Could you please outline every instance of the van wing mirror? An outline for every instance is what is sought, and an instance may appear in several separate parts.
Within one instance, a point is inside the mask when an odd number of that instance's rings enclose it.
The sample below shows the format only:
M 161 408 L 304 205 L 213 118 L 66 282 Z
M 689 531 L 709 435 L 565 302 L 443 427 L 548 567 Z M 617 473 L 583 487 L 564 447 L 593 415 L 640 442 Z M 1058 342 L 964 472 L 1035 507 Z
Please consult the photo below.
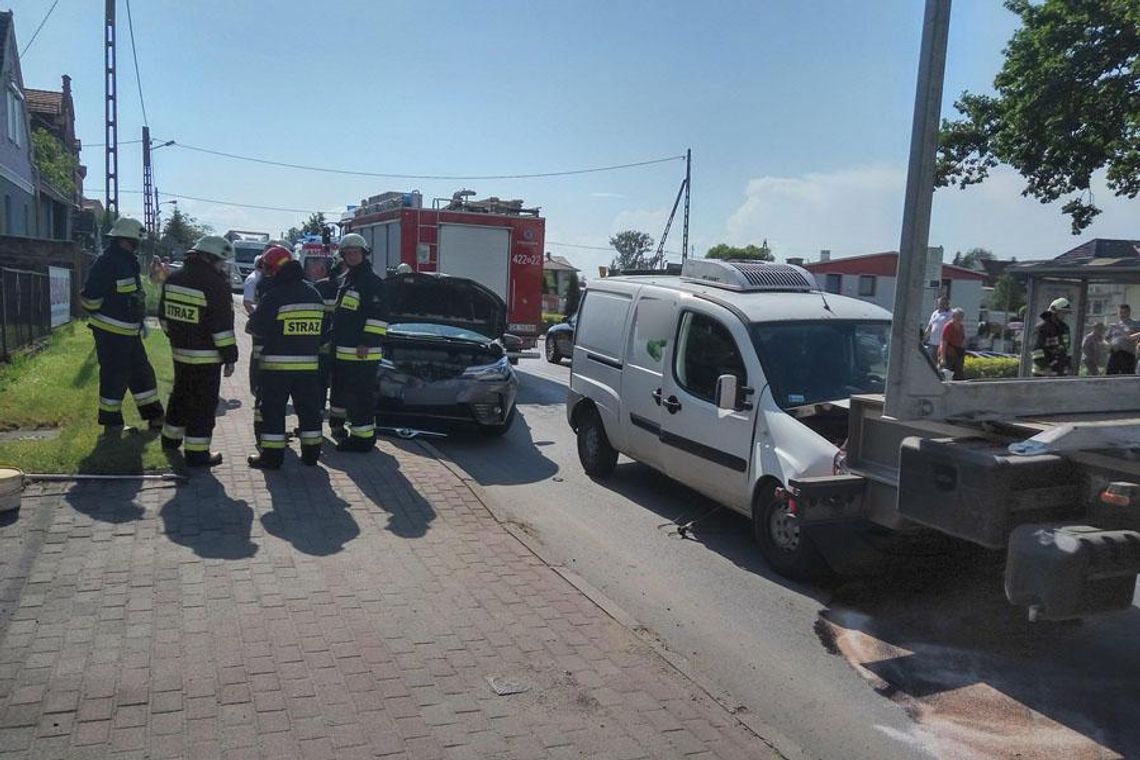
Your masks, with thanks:
M 718 377 L 716 383 L 716 404 L 718 409 L 729 411 L 735 411 L 738 407 L 738 381 L 736 376 L 731 374 L 723 374 Z

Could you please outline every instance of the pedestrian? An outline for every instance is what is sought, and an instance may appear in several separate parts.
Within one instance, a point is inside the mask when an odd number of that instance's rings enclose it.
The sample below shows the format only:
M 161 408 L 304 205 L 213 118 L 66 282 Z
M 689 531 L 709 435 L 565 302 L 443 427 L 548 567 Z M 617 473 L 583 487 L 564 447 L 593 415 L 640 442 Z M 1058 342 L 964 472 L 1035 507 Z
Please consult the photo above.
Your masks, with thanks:
M 255 258 L 253 271 L 244 279 L 243 286 L 243 307 L 247 315 L 252 314 L 256 306 L 256 288 L 262 277 L 261 258 L 260 254 Z
M 260 256 L 260 276 L 255 286 L 253 299 L 255 306 L 250 318 L 256 314 L 257 307 L 274 285 L 274 275 L 283 263 L 293 258 L 292 253 L 287 247 L 271 243 Z M 251 341 L 251 354 L 249 370 L 250 390 L 254 400 L 254 425 L 255 437 L 259 440 L 262 418 L 260 402 L 261 357 L 263 352 L 262 338 L 253 334 Z
M 1105 338 L 1109 345 L 1109 355 L 1105 374 L 1111 375 L 1124 374 L 1134 374 L 1137 366 L 1137 341 L 1131 336 L 1140 330 L 1140 322 L 1131 319 L 1131 309 L 1129 304 L 1121 304 L 1118 308 L 1118 321 L 1107 328 Z
M 960 308 L 953 308 L 951 320 L 944 325 L 940 346 L 939 358 L 941 367 L 952 372 L 952 380 L 965 380 L 964 364 L 966 348 L 966 336 L 964 324 L 965 311 Z
M 222 454 L 210 451 L 222 374 L 231 377 L 238 355 L 234 324 L 233 302 L 225 272 L 234 255 L 233 243 L 220 236 L 203 236 L 187 252 L 184 265 L 167 279 L 162 290 L 159 313 L 162 326 L 169 339 L 174 363 L 174 384 L 169 401 L 167 419 L 162 432 L 162 445 L 167 452 L 183 447 L 186 465 L 196 467 L 210 467 L 222 463 Z
M 1082 362 L 1088 375 L 1095 376 L 1100 374 L 1100 368 L 1103 363 L 1106 345 L 1105 338 L 1105 325 L 1099 322 L 1093 324 L 1091 330 L 1084 338 L 1082 342 Z
M 333 392 L 337 400 L 343 402 L 347 415 L 347 429 L 333 430 L 334 437 L 338 438 L 338 451 L 371 452 L 375 442 L 375 416 L 377 372 L 382 342 L 387 332 L 387 323 L 383 321 L 382 280 L 373 272 L 365 240 L 360 234 L 350 233 L 341 239 L 339 249 L 347 268 L 338 291 L 331 332 L 334 361 L 332 378 Z
M 938 357 L 941 347 L 943 330 L 952 317 L 949 297 L 944 295 L 938 298 L 936 309 L 932 312 L 922 338 L 931 356 Z
M 90 316 L 88 325 L 93 334 L 100 373 L 98 419 L 105 435 L 116 435 L 125 431 L 122 409 L 124 396 L 129 388 L 140 415 L 152 430 L 161 429 L 163 422 L 163 407 L 159 400 L 156 379 L 142 340 L 145 334 L 145 295 L 140 276 L 140 266 L 136 253 L 145 235 L 145 228 L 138 220 L 120 216 L 109 230 L 110 243 L 93 264 L 81 294 L 81 304 Z
M 321 409 L 323 414 L 327 402 L 329 424 L 333 435 L 343 437 L 346 414 L 343 402 L 329 394 L 333 361 L 331 337 L 332 316 L 336 308 L 338 291 L 343 267 L 343 261 L 339 252 L 333 256 L 330 269 L 326 277 L 316 282 L 315 286 L 322 299 L 325 313 L 319 356 L 321 389 Z
M 1034 348 L 1032 352 L 1032 375 L 1037 376 L 1063 376 L 1071 371 L 1070 338 L 1070 329 L 1063 318 L 1071 312 L 1070 302 L 1065 298 L 1058 298 L 1051 302 L 1049 309 L 1041 313 L 1040 320 L 1037 324 Z
M 274 285 L 261 301 L 247 324 L 246 330 L 262 342 L 259 408 L 262 420 L 258 437 L 259 452 L 247 458 L 249 466 L 260 469 L 278 469 L 282 465 L 286 441 L 285 424 L 286 406 L 291 398 L 298 420 L 303 464 L 316 465 L 319 459 L 322 438 L 321 421 L 321 389 L 319 369 L 319 349 L 322 339 L 325 316 L 324 304 L 317 289 L 305 279 L 301 263 L 293 259 L 274 256 L 267 252 L 264 258 L 265 274 L 273 279 Z

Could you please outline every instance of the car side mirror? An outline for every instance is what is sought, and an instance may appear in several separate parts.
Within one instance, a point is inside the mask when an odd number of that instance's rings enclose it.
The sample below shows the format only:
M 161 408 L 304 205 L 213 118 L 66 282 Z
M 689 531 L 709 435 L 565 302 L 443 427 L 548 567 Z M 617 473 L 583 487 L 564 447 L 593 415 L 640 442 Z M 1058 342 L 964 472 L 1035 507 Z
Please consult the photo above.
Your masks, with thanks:
M 717 408 L 726 411 L 735 411 L 738 406 L 738 385 L 737 376 L 730 374 L 723 374 L 718 377 L 716 383 L 715 395 Z
M 517 352 L 522 350 L 523 344 L 522 339 L 518 336 L 508 333 L 504 333 L 502 337 L 502 343 L 505 350 L 509 352 Z

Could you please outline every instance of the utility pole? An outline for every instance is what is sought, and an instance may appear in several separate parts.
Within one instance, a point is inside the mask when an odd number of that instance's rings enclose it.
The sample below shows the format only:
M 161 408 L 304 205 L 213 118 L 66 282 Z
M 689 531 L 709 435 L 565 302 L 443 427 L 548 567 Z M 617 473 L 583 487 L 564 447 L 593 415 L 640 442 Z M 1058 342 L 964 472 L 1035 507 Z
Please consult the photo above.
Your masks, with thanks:
M 684 184 L 685 192 L 685 198 L 683 227 L 682 263 L 688 258 L 688 254 L 690 202 L 691 172 L 691 148 L 686 151 L 686 172 Z
M 117 141 L 117 99 L 116 70 L 115 27 L 115 14 L 116 0 L 105 0 L 105 27 L 104 31 L 105 59 L 105 167 L 106 174 L 105 193 L 105 205 L 108 220 L 118 216 L 118 164 Z
M 154 192 L 153 169 L 151 159 L 151 144 L 149 126 L 142 126 L 143 179 L 144 209 L 144 225 L 147 232 L 149 243 L 149 253 L 153 256 L 155 243 L 157 239 L 156 218 L 156 210 Z

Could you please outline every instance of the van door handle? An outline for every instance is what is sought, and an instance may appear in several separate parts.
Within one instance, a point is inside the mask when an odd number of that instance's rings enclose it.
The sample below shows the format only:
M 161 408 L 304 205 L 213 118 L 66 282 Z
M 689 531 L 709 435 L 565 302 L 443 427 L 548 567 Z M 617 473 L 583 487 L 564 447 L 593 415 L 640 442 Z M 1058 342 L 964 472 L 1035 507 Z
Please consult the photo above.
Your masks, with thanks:
M 671 395 L 670 397 L 662 401 L 662 404 L 670 414 L 674 414 L 681 409 L 682 405 L 675 395 Z
M 651 392 L 651 396 L 657 406 L 662 406 L 662 391 L 660 387 Z

